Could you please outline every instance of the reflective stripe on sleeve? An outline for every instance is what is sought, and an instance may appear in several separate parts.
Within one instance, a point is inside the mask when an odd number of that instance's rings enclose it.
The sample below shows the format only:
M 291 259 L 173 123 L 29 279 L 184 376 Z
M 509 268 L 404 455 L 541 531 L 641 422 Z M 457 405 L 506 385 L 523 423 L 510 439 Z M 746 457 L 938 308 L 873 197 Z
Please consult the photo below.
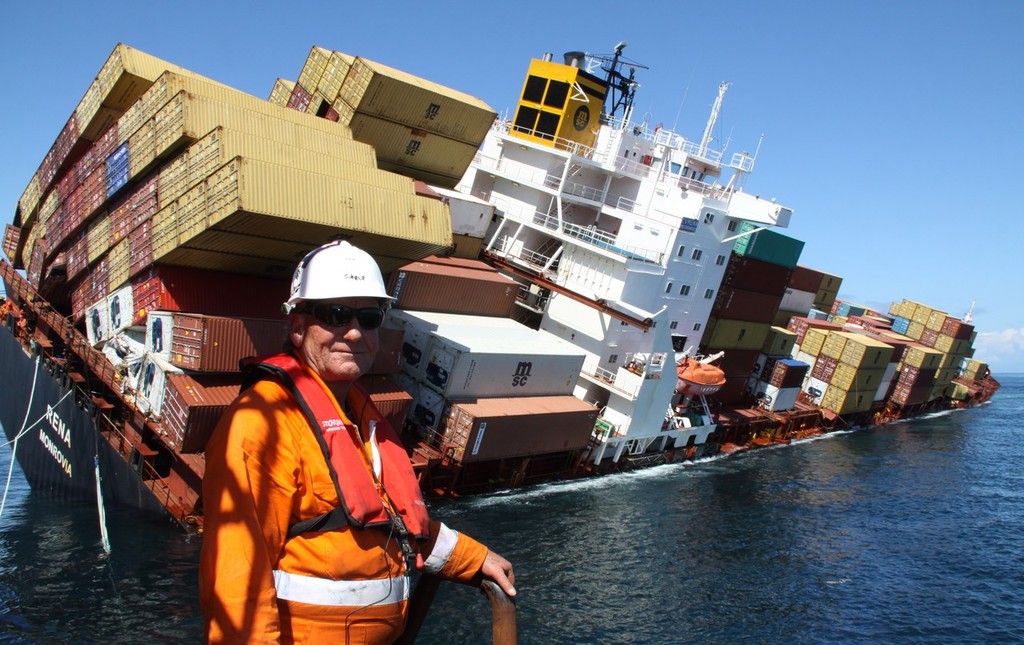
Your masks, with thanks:
M 447 562 L 454 550 L 458 540 L 458 533 L 441 523 L 439 533 L 433 549 L 424 562 L 424 571 L 428 573 L 436 573 L 440 571 Z
M 276 591 L 279 599 L 324 606 L 360 606 L 392 604 L 408 600 L 410 593 L 410 580 L 408 576 L 400 576 L 392 578 L 352 581 L 338 581 L 295 574 L 275 569 L 274 574 Z

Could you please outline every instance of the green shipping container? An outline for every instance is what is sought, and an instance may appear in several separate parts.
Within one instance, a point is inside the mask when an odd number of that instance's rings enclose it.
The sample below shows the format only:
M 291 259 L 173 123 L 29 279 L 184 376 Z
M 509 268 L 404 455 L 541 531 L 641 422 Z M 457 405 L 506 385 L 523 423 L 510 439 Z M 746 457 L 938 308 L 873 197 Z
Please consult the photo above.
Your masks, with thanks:
M 744 235 L 736 240 L 733 251 L 738 255 L 759 260 L 792 269 L 796 267 L 805 242 L 782 235 L 771 230 L 766 229 L 748 235 Z M 740 233 L 745 233 L 756 228 L 754 224 L 747 222 L 740 226 Z

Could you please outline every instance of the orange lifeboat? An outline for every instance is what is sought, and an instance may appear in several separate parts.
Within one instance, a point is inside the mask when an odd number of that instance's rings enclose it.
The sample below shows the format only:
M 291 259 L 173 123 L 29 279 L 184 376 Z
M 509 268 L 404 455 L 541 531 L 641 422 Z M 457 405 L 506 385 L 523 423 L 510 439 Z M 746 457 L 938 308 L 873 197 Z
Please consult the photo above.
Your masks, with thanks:
M 719 368 L 687 357 L 677 367 L 677 376 L 676 393 L 688 395 L 709 395 L 719 390 L 726 382 L 724 372 Z

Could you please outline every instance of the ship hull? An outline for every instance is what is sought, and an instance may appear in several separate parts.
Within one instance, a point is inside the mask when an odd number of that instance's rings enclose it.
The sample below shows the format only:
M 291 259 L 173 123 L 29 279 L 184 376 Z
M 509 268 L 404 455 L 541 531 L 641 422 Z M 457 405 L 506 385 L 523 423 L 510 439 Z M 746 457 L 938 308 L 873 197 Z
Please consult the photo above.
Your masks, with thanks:
M 78 503 L 96 503 L 96 464 L 98 459 L 104 503 L 132 507 L 158 518 L 167 518 L 167 511 L 143 483 L 138 471 L 123 459 L 99 432 L 90 407 L 77 400 L 73 389 L 62 383 L 60 372 L 48 368 L 29 354 L 5 325 L 0 330 L 0 357 L 5 383 L 0 390 L 0 420 L 16 460 L 32 490 L 63 502 Z M 19 437 L 23 427 L 29 428 Z

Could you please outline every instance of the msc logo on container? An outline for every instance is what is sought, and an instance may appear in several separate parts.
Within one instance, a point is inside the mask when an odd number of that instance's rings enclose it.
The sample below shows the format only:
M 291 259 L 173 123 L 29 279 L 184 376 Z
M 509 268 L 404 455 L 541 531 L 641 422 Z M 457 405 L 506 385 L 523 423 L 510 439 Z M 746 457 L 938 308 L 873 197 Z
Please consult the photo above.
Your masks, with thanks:
M 532 369 L 532 362 L 520 361 L 516 367 L 512 380 L 512 386 L 525 386 Z

